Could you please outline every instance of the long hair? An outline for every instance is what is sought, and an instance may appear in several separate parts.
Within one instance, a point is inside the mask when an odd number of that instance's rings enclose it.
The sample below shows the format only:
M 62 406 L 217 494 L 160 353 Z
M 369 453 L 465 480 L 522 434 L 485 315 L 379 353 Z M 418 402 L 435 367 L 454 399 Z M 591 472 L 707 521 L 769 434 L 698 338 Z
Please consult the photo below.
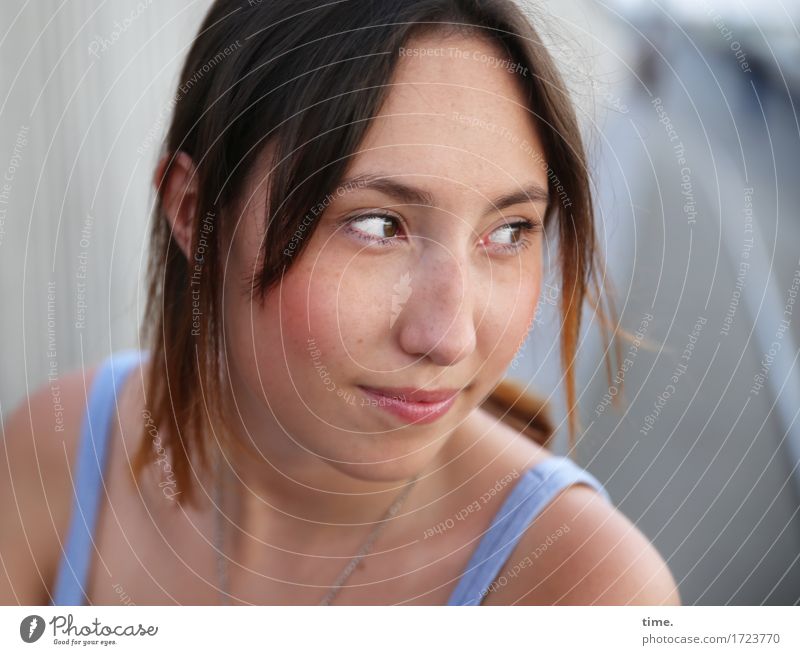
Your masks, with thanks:
M 479 36 L 496 44 L 528 74 L 517 76 L 545 150 L 550 199 L 545 216 L 545 231 L 557 230 L 560 273 L 560 358 L 563 366 L 571 444 L 579 429 L 573 364 L 578 344 L 582 305 L 589 300 L 607 341 L 614 305 L 605 310 L 601 301 L 605 277 L 596 237 L 586 158 L 575 110 L 556 66 L 527 16 L 511 0 L 365 0 L 322 3 L 317 0 L 217 0 L 211 7 L 188 53 L 174 100 L 174 112 L 162 153 L 168 159 L 161 180 L 169 176 L 172 159 L 183 151 L 195 162 L 199 189 L 192 231 L 192 257 L 187 258 L 178 245 L 163 212 L 161 184 L 155 201 L 148 269 L 149 294 L 141 336 L 151 353 L 151 365 L 146 383 L 146 405 L 155 426 L 166 426 L 162 445 L 169 454 L 181 501 L 193 503 L 192 462 L 208 466 L 207 444 L 212 435 L 227 440 L 226 426 L 233 424 L 225 398 L 221 288 L 223 266 L 221 245 L 232 227 L 233 208 L 256 158 L 268 152 L 271 173 L 267 182 L 266 230 L 260 267 L 248 288 L 255 302 L 264 298 L 301 253 L 317 222 L 302 226 L 305 238 L 293 239 L 303 217 L 336 186 L 385 98 L 401 50 L 413 36 L 457 33 Z M 502 380 L 483 404 L 497 415 L 545 444 L 554 431 L 543 402 Z M 132 466 L 136 476 L 156 456 L 146 428 Z M 606 347 L 606 367 L 611 378 L 610 353 Z

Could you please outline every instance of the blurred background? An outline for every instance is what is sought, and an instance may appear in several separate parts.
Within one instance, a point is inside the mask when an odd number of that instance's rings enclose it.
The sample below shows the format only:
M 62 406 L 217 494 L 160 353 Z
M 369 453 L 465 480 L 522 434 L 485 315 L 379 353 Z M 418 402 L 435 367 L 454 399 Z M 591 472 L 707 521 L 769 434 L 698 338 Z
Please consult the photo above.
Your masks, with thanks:
M 547 278 L 534 328 L 507 373 L 549 399 L 559 430 L 553 449 L 574 459 L 602 480 L 617 506 L 652 540 L 675 574 L 684 604 L 800 604 L 800 367 L 798 363 L 800 336 L 800 118 L 800 0 L 554 0 L 521 3 L 552 49 L 577 101 L 590 154 L 601 236 L 623 328 L 637 337 L 620 345 L 625 364 L 608 381 L 597 320 L 587 308 L 577 373 L 583 433 L 575 449 L 568 448 L 557 341 L 559 291 L 555 270 Z M 0 419 L 32 389 L 48 383 L 57 399 L 59 375 L 95 363 L 112 350 L 137 346 L 147 234 L 152 204 L 150 178 L 169 119 L 179 66 L 210 2 L 134 0 L 104 2 L 4 0 L 0 42 L 0 344 Z M 621 410 L 609 403 L 614 396 L 624 396 Z

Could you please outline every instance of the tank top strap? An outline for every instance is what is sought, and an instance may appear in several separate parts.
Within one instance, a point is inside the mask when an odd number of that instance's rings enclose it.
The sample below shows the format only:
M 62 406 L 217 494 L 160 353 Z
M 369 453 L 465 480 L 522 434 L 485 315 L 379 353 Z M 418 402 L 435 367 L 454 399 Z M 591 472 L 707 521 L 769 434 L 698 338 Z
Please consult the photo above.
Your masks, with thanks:
M 105 359 L 96 373 L 91 388 L 82 424 L 74 470 L 74 489 L 71 518 L 53 593 L 52 605 L 82 605 L 85 599 L 85 590 L 94 547 L 94 536 L 103 488 L 103 474 L 107 458 L 109 435 L 112 430 L 112 418 L 117 408 L 117 395 L 127 374 L 146 356 L 141 350 L 126 350 L 113 353 Z
M 611 502 L 610 496 L 601 483 L 594 476 L 567 457 L 552 455 L 528 470 L 522 475 L 504 501 L 478 545 L 447 605 L 479 605 L 531 522 L 560 491 L 573 484 L 584 483 L 598 491 L 607 501 Z

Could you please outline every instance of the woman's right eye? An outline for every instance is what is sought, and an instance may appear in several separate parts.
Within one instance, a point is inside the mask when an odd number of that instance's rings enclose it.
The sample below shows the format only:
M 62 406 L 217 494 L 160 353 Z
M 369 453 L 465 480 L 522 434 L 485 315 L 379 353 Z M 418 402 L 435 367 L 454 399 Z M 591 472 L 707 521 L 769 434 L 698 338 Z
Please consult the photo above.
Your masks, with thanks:
M 372 212 L 367 214 L 361 214 L 349 218 L 344 221 L 344 231 L 370 244 L 381 246 L 388 246 L 395 245 L 399 240 L 398 236 L 399 228 L 399 219 L 391 215 Z

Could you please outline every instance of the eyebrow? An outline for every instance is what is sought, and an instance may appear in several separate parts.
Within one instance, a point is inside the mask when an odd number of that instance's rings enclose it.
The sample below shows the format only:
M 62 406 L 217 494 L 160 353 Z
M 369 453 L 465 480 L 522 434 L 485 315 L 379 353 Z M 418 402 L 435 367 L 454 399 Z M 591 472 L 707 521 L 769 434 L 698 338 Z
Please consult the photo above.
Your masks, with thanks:
M 378 174 L 362 174 L 343 181 L 337 186 L 349 190 L 353 188 L 374 190 L 389 196 L 405 204 L 414 204 L 426 206 L 435 206 L 434 198 L 430 193 L 421 189 Z M 550 200 L 548 191 L 538 183 L 532 182 L 523 186 L 518 190 L 504 194 L 491 200 L 484 216 L 488 214 L 514 205 L 531 202 L 542 202 L 546 203 Z

